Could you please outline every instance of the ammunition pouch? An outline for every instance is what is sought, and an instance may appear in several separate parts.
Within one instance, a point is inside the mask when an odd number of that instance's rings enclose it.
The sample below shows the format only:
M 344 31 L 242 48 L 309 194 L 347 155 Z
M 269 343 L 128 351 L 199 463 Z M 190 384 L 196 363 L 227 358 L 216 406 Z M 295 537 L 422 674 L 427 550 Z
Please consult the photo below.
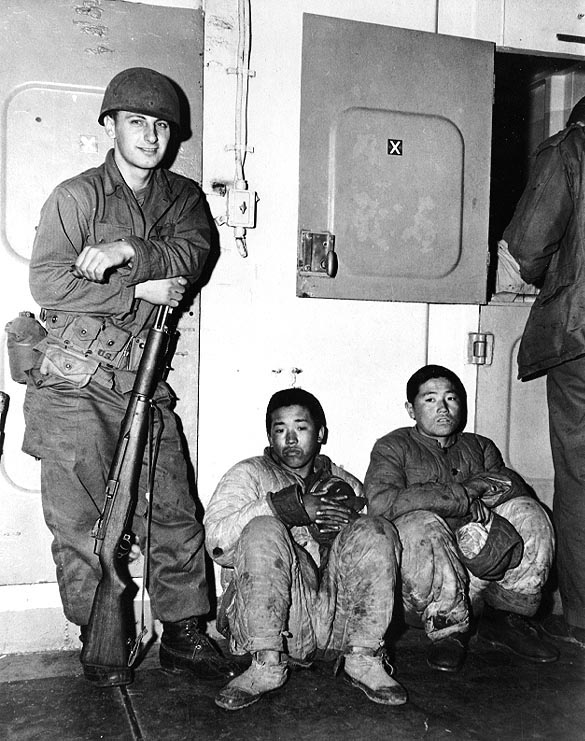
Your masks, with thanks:
M 137 371 L 145 344 L 145 337 L 133 335 L 128 331 L 115 326 L 108 318 L 85 315 L 69 314 L 64 312 L 43 310 L 48 334 L 47 338 L 36 347 L 46 355 L 41 368 L 41 373 L 54 373 L 82 386 L 86 384 L 99 368 L 109 371 L 120 370 Z
M 36 348 L 44 354 L 39 371 L 41 375 L 55 375 L 63 378 L 79 388 L 87 385 L 99 366 L 98 362 L 71 348 L 64 348 L 57 344 L 52 344 L 45 339 Z

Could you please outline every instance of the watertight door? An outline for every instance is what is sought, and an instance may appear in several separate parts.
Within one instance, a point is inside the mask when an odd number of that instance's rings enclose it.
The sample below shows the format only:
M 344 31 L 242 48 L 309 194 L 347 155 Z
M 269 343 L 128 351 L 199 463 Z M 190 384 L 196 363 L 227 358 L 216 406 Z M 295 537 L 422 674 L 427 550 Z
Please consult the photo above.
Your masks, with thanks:
M 298 268 L 297 291 L 298 296 L 421 302 L 485 303 L 488 238 L 489 181 L 494 44 L 487 42 L 314 15 L 304 14 L 302 59 Z
M 478 367 L 475 431 L 489 437 L 495 441 L 508 465 L 520 472 L 533 488 L 541 501 L 551 508 L 553 499 L 554 472 L 548 432 L 548 415 L 546 397 L 546 380 L 544 376 L 525 382 L 518 380 L 517 355 L 520 341 L 532 303 L 503 305 L 492 304 L 481 308 L 480 331 L 493 336 L 493 362 Z

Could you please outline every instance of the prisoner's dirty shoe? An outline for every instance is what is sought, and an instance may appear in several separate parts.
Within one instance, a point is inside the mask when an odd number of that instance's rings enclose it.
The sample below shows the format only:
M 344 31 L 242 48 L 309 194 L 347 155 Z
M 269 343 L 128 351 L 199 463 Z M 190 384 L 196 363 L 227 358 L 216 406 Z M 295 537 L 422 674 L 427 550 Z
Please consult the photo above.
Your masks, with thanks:
M 225 710 L 239 710 L 249 706 L 260 700 L 262 696 L 277 689 L 283 685 L 287 678 L 287 663 L 267 664 L 259 661 L 254 657 L 249 668 L 222 688 L 215 698 L 216 705 Z
M 131 684 L 134 678 L 132 669 L 128 665 L 112 666 L 101 665 L 93 662 L 89 663 L 85 646 L 88 639 L 88 626 L 84 625 L 80 627 L 80 639 L 84 646 L 81 651 L 80 660 L 82 664 L 84 677 L 95 686 L 100 687 L 108 687 L 125 686 Z
M 478 630 L 478 637 L 494 646 L 504 648 L 524 659 L 536 663 L 548 663 L 555 662 L 559 657 L 559 650 L 542 636 L 535 624 L 528 617 L 509 612 L 490 608 L 485 611 L 480 620 Z
M 395 680 L 390 676 L 384 667 L 383 658 L 379 656 L 369 655 L 353 652 L 345 656 L 344 668 L 346 681 L 364 692 L 369 699 L 376 703 L 388 705 L 401 705 L 407 702 L 408 698 L 406 690 Z
M 551 614 L 542 620 L 540 624 L 542 631 L 552 638 L 578 644 L 585 649 L 585 629 L 567 623 L 563 615 L 557 614 Z
M 233 678 L 240 670 L 236 663 L 224 657 L 205 633 L 200 629 L 198 617 L 191 617 L 177 622 L 163 622 L 163 631 L 159 656 L 161 667 L 165 672 L 174 674 L 188 672 L 201 679 L 216 680 Z
M 432 668 L 441 671 L 453 673 L 459 671 L 464 664 L 467 652 L 467 638 L 462 634 L 452 634 L 444 638 L 431 642 L 427 650 L 427 663 Z

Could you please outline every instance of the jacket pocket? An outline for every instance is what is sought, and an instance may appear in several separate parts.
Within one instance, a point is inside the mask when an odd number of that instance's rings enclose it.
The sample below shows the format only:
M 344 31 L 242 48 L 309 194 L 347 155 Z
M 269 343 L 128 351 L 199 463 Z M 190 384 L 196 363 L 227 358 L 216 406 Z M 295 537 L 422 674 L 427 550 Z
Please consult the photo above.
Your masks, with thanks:
M 130 226 L 112 223 L 100 222 L 95 222 L 95 235 L 96 243 L 108 243 L 124 239 L 132 235 L 133 232 Z
M 149 236 L 156 238 L 169 238 L 174 236 L 175 232 L 175 223 L 166 222 L 168 223 L 156 224 L 154 225 Z

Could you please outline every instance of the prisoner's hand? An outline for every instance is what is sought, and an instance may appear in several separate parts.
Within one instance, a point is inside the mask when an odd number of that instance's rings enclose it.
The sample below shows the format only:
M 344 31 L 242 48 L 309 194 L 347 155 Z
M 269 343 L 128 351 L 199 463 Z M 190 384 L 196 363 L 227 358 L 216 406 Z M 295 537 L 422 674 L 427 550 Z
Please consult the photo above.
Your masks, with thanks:
M 351 485 L 341 478 L 334 476 L 329 477 L 319 479 L 308 489 L 309 493 L 317 495 L 325 502 L 329 504 L 336 503 L 341 503 L 358 512 L 366 506 L 366 499 L 357 495 Z
M 471 501 L 482 498 L 484 494 L 486 494 L 492 491 L 492 483 L 480 473 L 473 476 L 463 483 L 463 484 Z
M 493 516 L 491 510 L 483 503 L 481 499 L 477 499 L 470 503 L 469 512 L 471 516 L 471 520 L 487 527 L 490 521 Z
M 93 282 L 101 282 L 105 280 L 107 271 L 125 265 L 133 259 L 135 253 L 133 247 L 123 240 L 86 246 L 79 255 L 72 269 L 73 274 L 79 278 L 84 278 Z
M 188 282 L 184 277 L 175 277 L 156 280 L 146 281 L 135 286 L 135 297 L 156 305 L 165 305 L 171 307 L 177 307 L 183 298 Z
M 317 494 L 305 493 L 303 496 L 303 505 L 311 521 L 316 524 L 321 532 L 337 532 L 342 529 L 345 525 L 357 519 L 360 515 L 347 504 L 340 500 L 331 499 Z
M 507 499 L 512 491 L 513 484 L 509 475 L 500 473 L 491 473 L 486 479 L 490 485 L 490 489 L 482 495 L 482 500 L 488 507 L 493 508 Z

